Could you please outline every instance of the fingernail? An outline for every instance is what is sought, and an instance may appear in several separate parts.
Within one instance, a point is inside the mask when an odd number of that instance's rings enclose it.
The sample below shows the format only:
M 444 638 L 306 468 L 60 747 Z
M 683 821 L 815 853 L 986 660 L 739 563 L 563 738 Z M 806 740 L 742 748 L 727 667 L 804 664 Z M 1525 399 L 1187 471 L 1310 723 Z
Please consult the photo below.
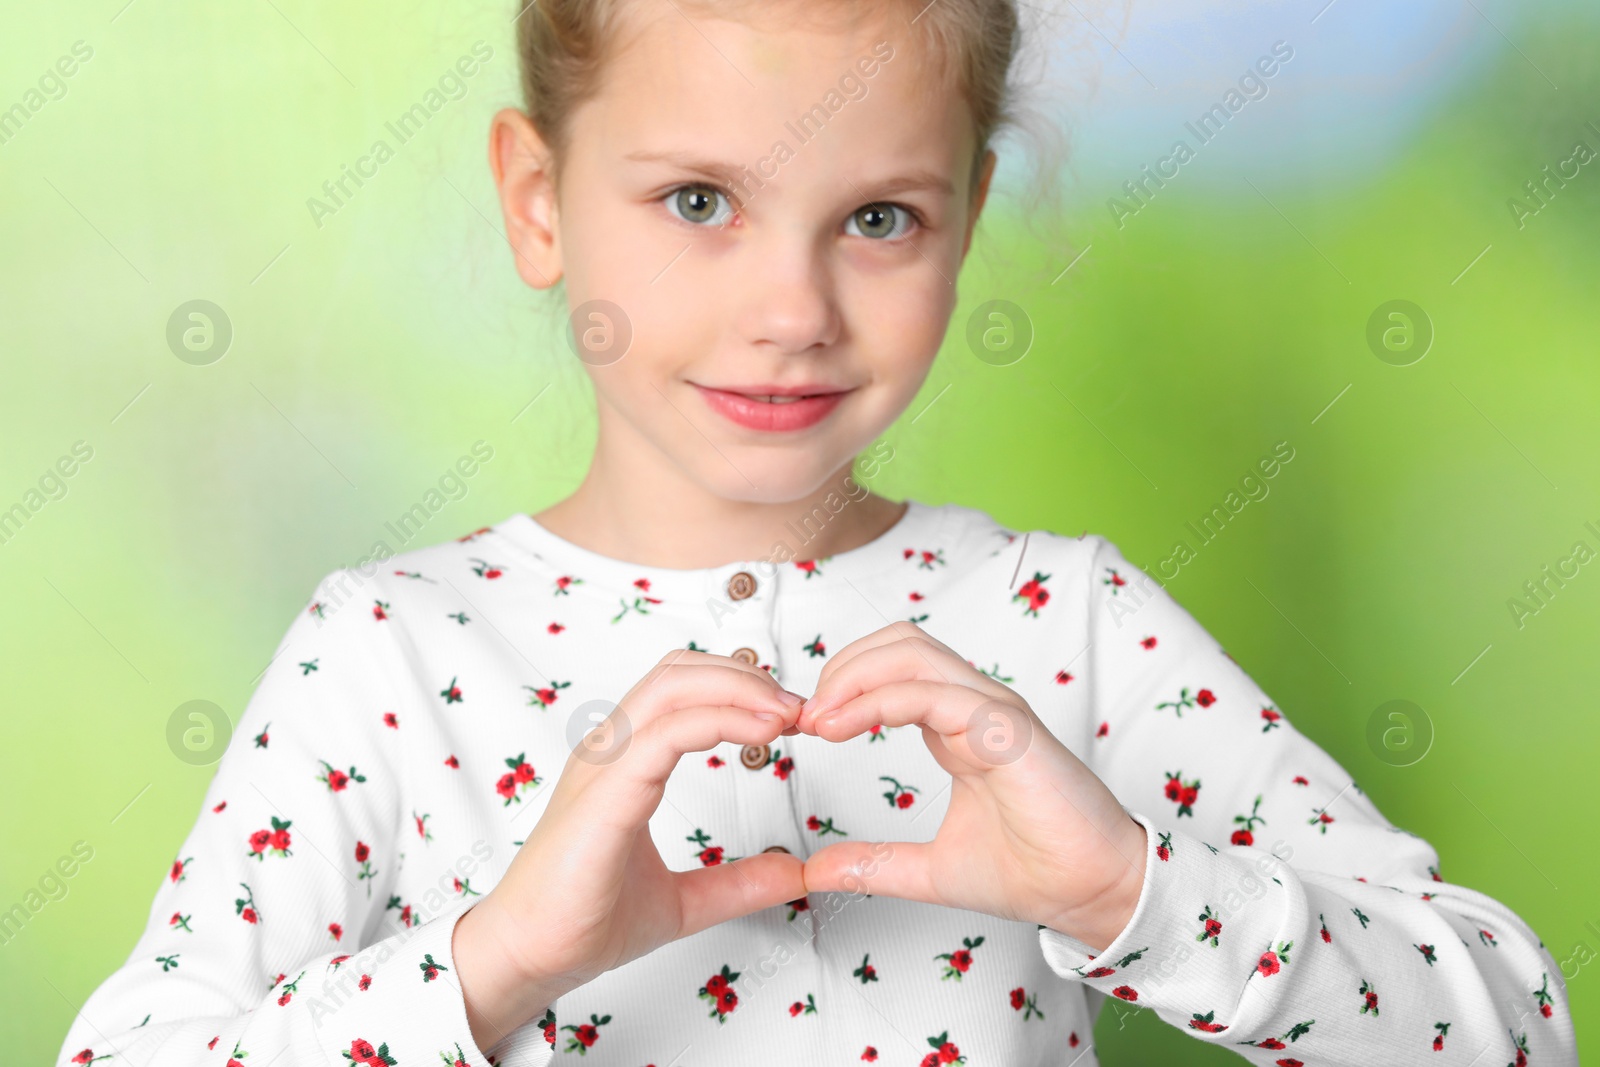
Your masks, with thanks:
M 769 712 L 755 712 L 757 718 L 770 722 L 778 722 L 783 720 L 779 715 Z
M 803 704 L 806 699 L 800 695 L 784 689 L 780 689 L 779 698 L 790 708 Z

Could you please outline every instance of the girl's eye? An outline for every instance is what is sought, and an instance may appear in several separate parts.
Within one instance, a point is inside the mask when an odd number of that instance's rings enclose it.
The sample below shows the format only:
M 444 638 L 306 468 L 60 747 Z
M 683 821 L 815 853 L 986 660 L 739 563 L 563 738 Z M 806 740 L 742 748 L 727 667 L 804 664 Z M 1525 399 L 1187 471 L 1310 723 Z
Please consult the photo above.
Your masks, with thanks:
M 882 240 L 901 237 L 907 230 L 907 223 L 914 220 L 911 212 L 902 206 L 883 203 L 874 203 L 861 208 L 851 215 L 847 221 L 847 233 Z
M 722 225 L 734 214 L 723 193 L 709 186 L 691 185 L 681 187 L 667 195 L 666 201 L 671 212 L 685 221 L 697 225 Z M 722 212 L 717 210 L 719 200 L 723 206 Z

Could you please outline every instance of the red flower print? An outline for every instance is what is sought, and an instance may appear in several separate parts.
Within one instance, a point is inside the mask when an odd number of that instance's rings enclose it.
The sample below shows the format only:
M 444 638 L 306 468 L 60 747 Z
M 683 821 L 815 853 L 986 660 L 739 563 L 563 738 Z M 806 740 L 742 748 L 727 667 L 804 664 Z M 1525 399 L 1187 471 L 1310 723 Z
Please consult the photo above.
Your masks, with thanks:
M 1229 1028 L 1226 1024 L 1218 1024 L 1213 1021 L 1214 1011 L 1203 1014 L 1194 1013 L 1188 1025 L 1194 1029 L 1209 1033 L 1219 1033 Z
M 342 1055 L 356 1064 L 373 1065 L 373 1067 L 393 1067 L 398 1061 L 390 1055 L 387 1043 L 381 1043 L 375 1050 L 370 1042 L 360 1038 L 353 1040 L 349 1050 L 342 1051 Z
M 1305 786 L 1309 785 L 1308 779 L 1303 776 L 1296 775 L 1292 780 L 1294 784 Z
M 361 991 L 365 991 L 369 989 L 372 981 L 371 976 L 367 974 L 363 974 L 358 983 L 358 989 Z
M 552 621 L 547 627 L 547 632 L 553 635 L 562 633 L 567 627 L 560 623 Z
M 935 1050 L 926 1055 L 921 1062 L 922 1067 L 937 1067 L 942 1064 L 955 1063 L 965 1063 L 967 1058 L 961 1055 L 958 1047 L 948 1040 L 948 1030 L 938 1035 L 927 1037 L 927 1043 Z
M 283 991 L 277 1001 L 279 1007 L 287 1006 L 296 992 L 298 981 L 303 978 L 306 972 L 302 971 L 294 981 L 286 983 L 283 987 Z
M 1175 772 L 1166 772 L 1167 780 L 1164 791 L 1167 798 L 1179 804 L 1178 816 L 1193 815 L 1193 806 L 1197 799 L 1201 782 L 1197 779 L 1187 783 L 1182 781 L 1182 770 Z
M 171 882 L 176 883 L 185 879 L 186 875 L 186 867 L 188 863 L 192 861 L 193 857 L 175 860 L 169 872 L 169 877 Z
M 271 819 L 272 830 L 261 829 L 251 834 L 249 840 L 251 851 L 247 854 L 259 860 L 263 859 L 268 849 L 282 856 L 290 855 L 291 838 L 289 832 L 290 820 L 280 820 L 275 814 Z
M 1196 706 L 1203 708 L 1209 707 L 1216 702 L 1216 696 L 1207 688 L 1200 688 L 1198 692 L 1191 696 L 1188 687 L 1182 687 L 1177 699 L 1173 701 L 1163 701 L 1156 704 L 1155 709 L 1173 708 L 1177 716 L 1181 718 L 1184 709 Z
M 1074 676 L 1065 670 L 1061 670 L 1056 673 L 1055 680 L 1058 684 L 1065 684 L 1069 683 L 1073 680 Z
M 370 847 L 359 840 L 356 844 L 354 851 L 355 860 L 362 863 L 366 862 L 370 855 Z
M 1147 650 L 1155 648 L 1157 644 L 1157 638 L 1153 636 L 1146 636 L 1140 643 L 1142 648 Z
M 890 806 L 905 809 L 912 805 L 914 798 L 911 794 L 920 791 L 917 787 L 909 785 L 902 786 L 897 780 L 889 776 L 879 776 L 879 781 L 887 781 L 891 783 L 891 789 L 883 794 Z
M 445 759 L 444 764 L 453 769 L 459 769 L 460 764 L 456 756 L 452 754 Z
M 875 1047 L 868 1045 L 864 1049 L 860 1059 L 869 1062 L 875 1062 L 878 1057 L 878 1053 Z
M 1075 1031 L 1072 1031 L 1069 1035 L 1069 1039 L 1068 1041 L 1069 1047 L 1075 1048 L 1079 1043 L 1079 1039 Z
M 710 1001 L 713 1005 L 709 1016 L 717 1018 L 719 1023 L 723 1022 L 726 1015 L 734 1010 L 738 1003 L 737 993 L 732 987 L 732 982 L 738 979 L 740 972 L 731 971 L 725 963 L 719 973 L 712 975 L 701 988 L 697 995 Z
M 1543 983 L 1538 990 L 1533 991 L 1538 1003 L 1541 1015 L 1546 1018 L 1552 1018 L 1553 1000 L 1548 991 L 1548 972 L 1542 973 Z M 1429 958 L 1430 965 L 1432 962 L 1431 953 L 1425 953 Z
M 1289 960 L 1288 953 L 1293 944 L 1292 940 L 1288 942 L 1280 942 L 1276 950 L 1269 949 L 1259 957 L 1256 969 L 1258 973 L 1265 977 L 1277 974 L 1281 968 L 1281 964 L 1287 964 Z
M 1264 707 L 1260 714 L 1265 723 L 1262 729 L 1263 734 L 1278 726 L 1282 717 L 1281 713 L 1270 707 Z
M 381 601 L 375 601 L 372 611 L 375 620 L 382 621 L 389 618 L 387 611 L 389 605 Z
M 214 813 L 219 813 L 225 809 L 227 803 L 226 799 L 218 804 L 212 809 Z
M 471 568 L 480 578 L 492 580 L 502 576 L 503 572 L 501 569 L 475 557 L 470 557 L 471 561 L 476 565 Z
M 1440 1022 L 1434 1024 L 1435 1029 L 1439 1030 L 1439 1033 L 1433 1038 L 1431 1047 L 1433 1051 L 1442 1051 L 1445 1037 L 1451 1024 Z
M 1122 985 L 1115 988 L 1111 991 L 1113 995 L 1126 1001 L 1133 1002 L 1138 1000 L 1138 992 L 1131 987 L 1126 985 Z
M 1237 815 L 1232 819 L 1235 823 L 1240 824 L 1242 828 L 1233 832 L 1231 839 L 1231 844 L 1239 846 L 1249 846 L 1253 844 L 1253 828 L 1258 823 L 1265 824 L 1265 819 L 1258 814 L 1263 797 L 1259 794 L 1255 799 L 1251 813 L 1247 815 Z
M 398 725 L 397 716 L 392 712 L 385 712 L 382 717 L 382 720 L 387 727 L 398 729 Z
M 1048 602 L 1050 595 L 1049 591 L 1043 584 L 1050 576 L 1040 572 L 1035 572 L 1034 577 L 1022 585 L 1011 597 L 1011 601 L 1025 600 L 1027 604 L 1022 613 L 1026 616 L 1038 617 L 1040 609 Z
M 783 756 L 774 761 L 774 775 L 781 780 L 787 780 L 789 774 L 792 770 L 794 765 L 793 757 Z M 776 756 L 776 749 L 774 753 Z
M 549 685 L 540 687 L 531 686 L 526 684 L 521 687 L 529 692 L 528 706 L 539 706 L 543 708 L 548 708 L 556 702 L 559 695 L 558 690 L 569 687 L 572 683 L 569 681 L 552 681 Z
M 1365 998 L 1358 1013 L 1363 1014 L 1370 1012 L 1375 1016 L 1379 1014 L 1378 1007 L 1378 996 L 1370 983 L 1363 979 L 1358 992 Z
M 240 913 L 241 917 L 247 922 L 254 924 L 258 922 L 257 914 L 254 908 L 246 906 Z
M 1025 991 L 1024 987 L 1017 987 L 1010 991 L 1009 995 L 1011 1007 L 1015 1010 L 1021 1010 L 1025 1000 Z
M 973 961 L 971 950 L 976 949 L 984 942 L 985 937 L 981 935 L 975 938 L 962 937 L 963 948 L 947 953 L 938 954 L 934 958 L 946 961 L 941 979 L 955 978 L 959 981 L 971 968 Z
M 444 698 L 447 704 L 461 702 L 463 701 L 462 691 L 456 683 L 458 678 L 453 677 L 445 689 L 440 691 L 440 696 Z
M 329 924 L 328 929 L 333 939 L 337 941 L 342 938 L 342 927 L 340 923 L 335 922 Z
M 726 765 L 726 761 L 722 760 L 719 756 L 712 754 L 706 761 L 708 766 L 714 769 Z
M 1170 860 L 1171 850 L 1171 836 L 1170 832 L 1164 832 L 1159 834 L 1159 842 L 1155 849 L 1158 859 L 1164 862 Z
M 1223 924 L 1212 915 L 1211 907 L 1207 905 L 1202 913 L 1197 918 L 1202 924 L 1202 930 L 1194 939 L 1198 941 L 1209 941 L 1212 947 L 1217 947 Z
M 503 776 L 497 781 L 496 792 L 504 798 L 504 805 L 508 806 L 512 801 L 521 802 L 521 794 L 544 780 L 537 776 L 533 767 L 525 762 L 525 752 L 504 760 L 505 765 L 511 768 L 511 772 Z
M 875 969 L 868 961 L 870 957 L 870 953 L 864 955 L 862 965 L 854 970 L 852 974 L 859 979 L 863 985 L 869 982 L 879 980 Z

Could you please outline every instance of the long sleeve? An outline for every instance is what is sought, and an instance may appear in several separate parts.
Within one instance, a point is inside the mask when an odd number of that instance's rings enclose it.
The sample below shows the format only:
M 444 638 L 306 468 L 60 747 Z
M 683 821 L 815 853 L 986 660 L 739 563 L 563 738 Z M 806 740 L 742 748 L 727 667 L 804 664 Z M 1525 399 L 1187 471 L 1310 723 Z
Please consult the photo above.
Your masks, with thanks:
M 1283 1065 L 1459 1064 L 1575 1065 L 1578 1061 L 1566 990 L 1558 965 L 1531 928 L 1506 906 L 1472 889 L 1441 880 L 1438 854 L 1424 839 L 1390 824 L 1337 762 L 1294 727 L 1270 699 L 1170 595 L 1102 538 L 1096 539 L 1088 576 L 1089 645 L 1082 672 L 1098 732 L 1084 758 L 1147 832 L 1145 881 L 1131 922 L 1102 953 L 1049 927 L 1039 929 L 1041 949 L 1055 973 L 1141 1007 L 1202 1041 L 1230 1046 L 1252 1063 Z
M 395 723 L 412 711 L 396 681 L 408 676 L 396 644 L 367 598 L 347 599 L 354 571 L 327 575 L 315 598 L 290 626 L 242 715 L 209 787 L 202 810 L 156 890 L 146 927 L 126 962 L 93 992 L 69 1028 L 60 1062 L 86 1063 L 285 1067 L 435 1062 L 443 1052 L 451 1063 L 484 1064 L 487 1059 L 473 1045 L 450 949 L 454 922 L 470 905 L 440 895 L 436 914 L 426 916 L 389 893 L 401 860 L 405 766 Z

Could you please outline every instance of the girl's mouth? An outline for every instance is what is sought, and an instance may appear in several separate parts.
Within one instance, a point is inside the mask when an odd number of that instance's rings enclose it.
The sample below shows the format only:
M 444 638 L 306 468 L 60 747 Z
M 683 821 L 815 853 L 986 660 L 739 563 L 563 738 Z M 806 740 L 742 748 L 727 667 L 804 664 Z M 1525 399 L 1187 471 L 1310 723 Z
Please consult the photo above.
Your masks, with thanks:
M 851 390 L 817 386 L 786 387 L 756 386 L 739 389 L 720 389 L 692 383 L 711 409 L 742 427 L 769 432 L 790 432 L 815 425 L 827 416 Z

